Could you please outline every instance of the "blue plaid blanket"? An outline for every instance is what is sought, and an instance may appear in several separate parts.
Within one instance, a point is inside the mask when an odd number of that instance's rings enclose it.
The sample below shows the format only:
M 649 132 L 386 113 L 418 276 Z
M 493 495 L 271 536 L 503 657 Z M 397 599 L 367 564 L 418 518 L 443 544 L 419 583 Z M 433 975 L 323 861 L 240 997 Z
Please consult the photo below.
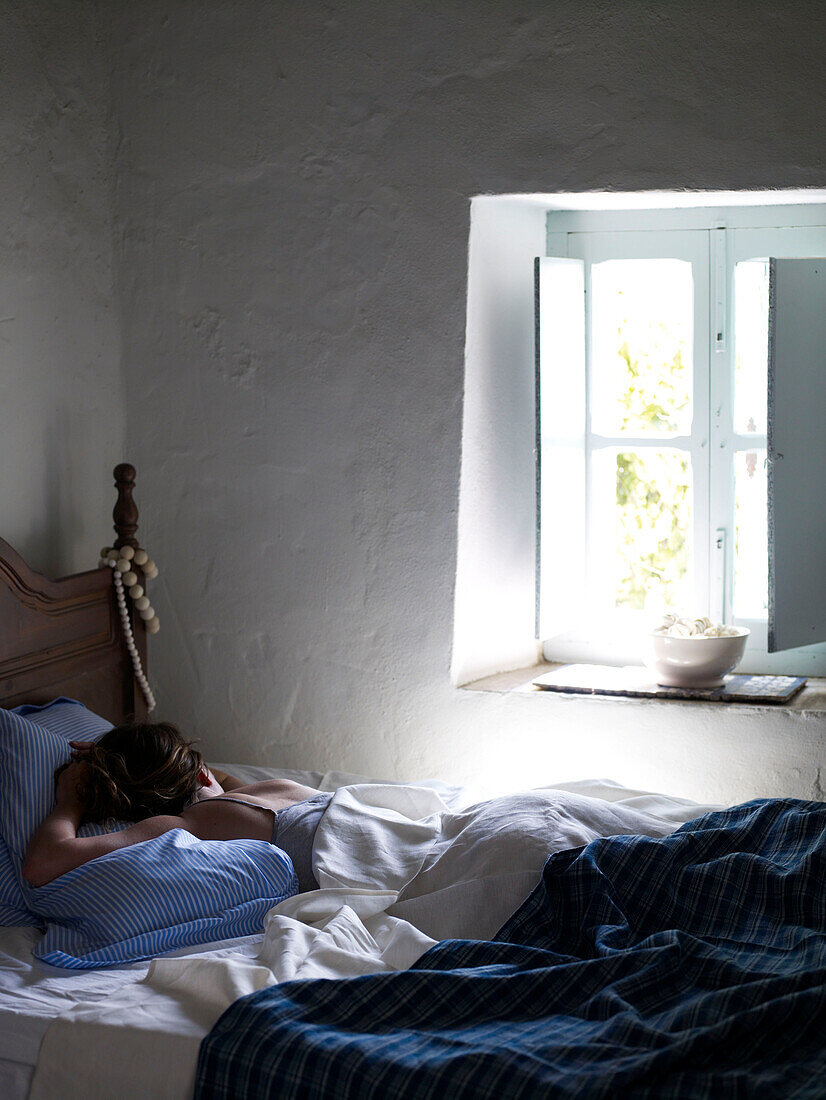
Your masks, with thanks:
M 697 818 L 666 838 L 612 837 L 548 858 L 538 887 L 491 942 L 443 941 L 408 971 L 337 981 L 300 981 L 264 989 L 231 1005 L 202 1044 L 196 1084 L 196 1100 L 334 1098 L 436 1100 L 631 1097 L 801 1099 L 826 1096 L 826 804 L 771 799 Z

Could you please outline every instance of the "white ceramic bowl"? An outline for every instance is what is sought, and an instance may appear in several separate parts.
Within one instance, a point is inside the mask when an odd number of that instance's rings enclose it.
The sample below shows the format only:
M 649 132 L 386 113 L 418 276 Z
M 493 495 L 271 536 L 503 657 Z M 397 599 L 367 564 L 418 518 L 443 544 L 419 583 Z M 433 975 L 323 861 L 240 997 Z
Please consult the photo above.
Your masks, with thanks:
M 725 675 L 732 672 L 742 658 L 750 630 L 739 627 L 736 635 L 709 637 L 701 636 L 681 637 L 669 635 L 656 631 L 649 635 L 649 649 L 646 663 L 655 675 L 658 683 L 664 686 L 710 689 L 723 685 Z

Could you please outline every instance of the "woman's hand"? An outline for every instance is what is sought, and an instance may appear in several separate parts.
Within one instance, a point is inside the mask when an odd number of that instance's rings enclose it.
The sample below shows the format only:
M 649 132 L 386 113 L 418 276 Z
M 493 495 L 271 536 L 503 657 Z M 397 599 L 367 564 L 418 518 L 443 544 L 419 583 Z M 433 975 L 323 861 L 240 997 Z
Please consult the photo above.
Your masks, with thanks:
M 92 748 L 95 742 L 89 741 L 70 741 L 69 745 L 72 750 L 72 759 L 77 760 L 82 759 L 84 754 Z

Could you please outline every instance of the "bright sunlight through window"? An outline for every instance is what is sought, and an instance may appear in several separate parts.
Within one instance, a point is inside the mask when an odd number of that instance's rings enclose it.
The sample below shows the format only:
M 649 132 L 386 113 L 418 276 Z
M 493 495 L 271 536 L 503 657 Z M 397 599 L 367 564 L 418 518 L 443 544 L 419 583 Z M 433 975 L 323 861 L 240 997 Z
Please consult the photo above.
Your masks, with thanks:
M 769 569 L 768 496 L 769 258 L 822 257 L 826 239 L 822 212 L 741 207 L 683 211 L 553 212 L 548 216 L 548 256 L 537 261 L 540 491 L 539 630 L 548 660 L 634 661 L 632 637 L 648 630 L 665 610 L 748 626 L 755 670 L 780 670 L 782 659 L 768 655 Z
M 671 606 L 684 606 L 691 597 L 689 582 L 692 500 L 690 455 L 686 445 L 675 441 L 691 434 L 693 381 L 692 372 L 693 282 L 690 264 L 677 259 L 606 261 L 593 266 L 591 321 L 593 335 L 591 436 L 595 542 L 594 571 L 611 585 L 601 601 L 614 607 L 655 612 Z

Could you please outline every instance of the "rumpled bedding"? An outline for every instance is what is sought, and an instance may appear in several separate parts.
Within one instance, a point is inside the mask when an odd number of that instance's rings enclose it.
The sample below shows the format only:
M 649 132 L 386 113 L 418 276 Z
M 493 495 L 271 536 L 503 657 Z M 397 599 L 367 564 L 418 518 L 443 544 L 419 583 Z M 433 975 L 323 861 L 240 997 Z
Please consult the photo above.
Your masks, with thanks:
M 758 801 L 701 818 L 664 838 L 615 836 L 549 857 L 535 892 L 490 942 L 447 941 L 434 946 L 408 971 L 333 982 L 293 982 L 256 992 L 231 1006 L 201 1046 L 195 1100 L 315 1100 L 335 1096 L 398 1100 L 580 1098 L 743 1098 L 812 1100 L 824 1096 L 826 999 L 826 804 L 785 800 Z
M 67 1100 L 67 1081 L 85 1098 L 178 1100 L 191 1095 L 199 1043 L 215 1019 L 242 993 L 287 981 L 364 976 L 406 969 L 444 937 L 487 938 L 534 888 L 548 853 L 583 845 L 597 836 L 622 833 L 662 836 L 672 831 L 675 815 L 685 820 L 703 808 L 652 795 L 635 807 L 591 797 L 577 790 L 547 789 L 502 797 L 453 813 L 436 790 L 416 785 L 352 784 L 337 790 L 320 824 L 314 847 L 314 869 L 321 888 L 289 899 L 270 910 L 257 959 L 157 959 L 144 980 L 98 1004 L 76 1006 L 53 1023 L 44 1038 L 30 1100 Z M 623 794 L 623 788 L 604 787 L 610 798 Z

